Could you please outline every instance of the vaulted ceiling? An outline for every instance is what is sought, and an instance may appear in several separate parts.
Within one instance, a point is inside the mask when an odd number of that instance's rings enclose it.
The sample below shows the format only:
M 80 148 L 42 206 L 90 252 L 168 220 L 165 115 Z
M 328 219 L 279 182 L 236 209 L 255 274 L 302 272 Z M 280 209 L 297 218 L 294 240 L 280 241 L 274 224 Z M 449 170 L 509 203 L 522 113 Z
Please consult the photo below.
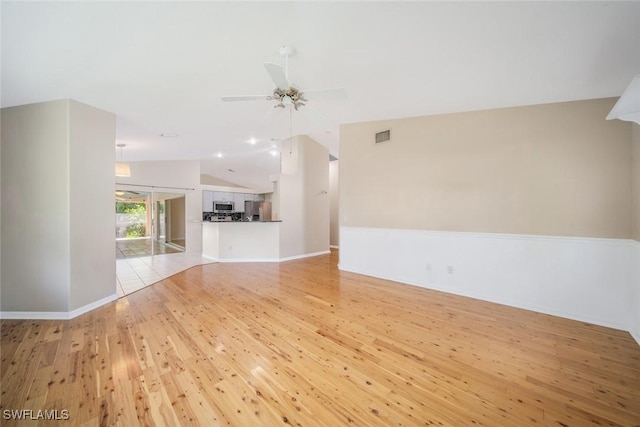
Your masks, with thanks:
M 267 188 L 269 175 L 278 169 L 279 159 L 270 152 L 291 134 L 307 134 L 328 147 L 331 153 L 338 157 L 339 124 L 355 122 L 604 97 L 619 96 L 640 69 L 640 2 L 162 2 L 1 2 L 2 69 L 0 98 L 4 107 L 68 97 L 111 112 L 117 115 L 117 142 L 128 144 L 124 151 L 125 160 L 203 159 L 203 173 L 243 185 Z M 263 62 L 285 63 L 277 50 L 287 44 L 297 51 L 289 60 L 289 80 L 301 89 L 346 88 L 347 100 L 311 101 L 298 111 L 276 109 L 267 101 L 223 103 L 221 96 L 270 94 L 274 86 L 263 66 Z

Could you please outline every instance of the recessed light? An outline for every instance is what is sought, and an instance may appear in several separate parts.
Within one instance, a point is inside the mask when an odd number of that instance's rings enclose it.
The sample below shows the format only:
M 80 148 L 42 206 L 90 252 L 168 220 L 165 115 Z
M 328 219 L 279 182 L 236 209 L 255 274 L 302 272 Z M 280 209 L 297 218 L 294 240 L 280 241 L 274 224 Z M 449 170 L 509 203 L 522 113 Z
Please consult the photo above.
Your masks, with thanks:
M 257 142 L 258 141 L 254 138 L 251 138 L 249 141 L 249 142 L 251 145 L 255 145 Z
M 159 135 L 162 137 L 171 138 L 177 137 L 179 135 L 176 133 L 163 133 Z
M 223 156 L 224 155 L 220 152 L 218 152 L 216 156 L 219 158 L 222 158 Z
M 271 150 L 270 153 L 272 156 L 276 156 L 280 153 L 276 150 Z

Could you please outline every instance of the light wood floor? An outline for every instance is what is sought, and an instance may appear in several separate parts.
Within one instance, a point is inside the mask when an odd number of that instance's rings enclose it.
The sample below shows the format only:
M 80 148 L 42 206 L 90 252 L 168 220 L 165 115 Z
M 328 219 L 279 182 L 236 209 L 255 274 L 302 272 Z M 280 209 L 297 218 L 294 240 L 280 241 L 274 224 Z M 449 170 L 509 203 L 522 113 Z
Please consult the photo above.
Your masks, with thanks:
M 1 321 L 1 409 L 69 410 L 70 422 L 51 425 L 133 425 L 330 426 L 444 425 L 529 426 L 640 425 L 640 347 L 628 333 L 338 271 L 336 254 L 278 264 L 212 264 L 195 267 L 71 321 Z M 1 420 L 3 427 L 16 424 L 12 421 Z

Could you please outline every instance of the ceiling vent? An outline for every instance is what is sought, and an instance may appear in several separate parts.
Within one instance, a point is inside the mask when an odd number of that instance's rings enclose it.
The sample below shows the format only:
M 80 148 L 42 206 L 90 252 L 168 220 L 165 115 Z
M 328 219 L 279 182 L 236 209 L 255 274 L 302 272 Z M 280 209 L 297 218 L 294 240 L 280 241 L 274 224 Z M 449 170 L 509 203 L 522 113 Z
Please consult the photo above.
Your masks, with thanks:
M 386 131 L 382 131 L 375 134 L 375 142 L 376 144 L 380 143 L 389 142 L 391 138 L 390 137 L 390 130 L 384 130 Z

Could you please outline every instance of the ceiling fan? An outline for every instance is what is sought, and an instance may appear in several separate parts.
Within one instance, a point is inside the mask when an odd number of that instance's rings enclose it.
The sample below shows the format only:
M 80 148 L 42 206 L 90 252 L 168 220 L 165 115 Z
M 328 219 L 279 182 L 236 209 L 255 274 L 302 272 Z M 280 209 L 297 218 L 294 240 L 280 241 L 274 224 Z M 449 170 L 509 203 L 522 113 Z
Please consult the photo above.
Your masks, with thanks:
M 285 58 L 285 68 L 276 63 L 264 63 L 265 68 L 272 80 L 275 86 L 272 93 L 268 95 L 224 96 L 220 99 L 225 102 L 246 101 L 257 101 L 261 100 L 272 101 L 277 101 L 273 108 L 284 108 L 287 106 L 291 106 L 296 110 L 305 105 L 305 101 L 314 100 L 346 99 L 347 95 L 344 88 L 316 90 L 303 90 L 299 89 L 290 83 L 288 79 L 288 58 L 294 55 L 294 49 L 289 46 L 281 46 L 278 53 Z

